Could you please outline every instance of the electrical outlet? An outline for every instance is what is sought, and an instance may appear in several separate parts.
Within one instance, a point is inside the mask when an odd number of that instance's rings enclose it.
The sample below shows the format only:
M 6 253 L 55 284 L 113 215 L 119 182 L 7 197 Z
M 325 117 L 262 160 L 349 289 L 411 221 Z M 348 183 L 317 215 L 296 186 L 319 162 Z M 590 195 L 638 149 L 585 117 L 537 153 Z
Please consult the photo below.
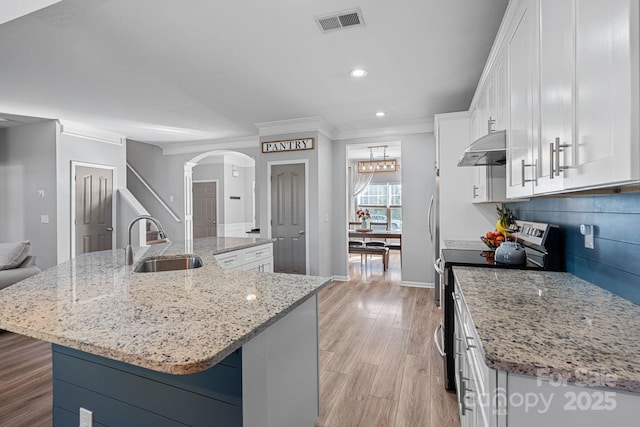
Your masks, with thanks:
M 79 421 L 79 427 L 93 427 L 92 416 L 92 411 L 88 410 L 84 408 L 80 407 L 79 414 L 80 412 Z
M 580 233 L 585 236 L 584 237 L 584 244 L 585 248 L 592 249 L 594 249 L 594 225 L 582 224 L 580 226 Z
M 47 215 L 41 215 L 41 223 L 46 224 L 50 223 L 49 222 L 49 216 Z

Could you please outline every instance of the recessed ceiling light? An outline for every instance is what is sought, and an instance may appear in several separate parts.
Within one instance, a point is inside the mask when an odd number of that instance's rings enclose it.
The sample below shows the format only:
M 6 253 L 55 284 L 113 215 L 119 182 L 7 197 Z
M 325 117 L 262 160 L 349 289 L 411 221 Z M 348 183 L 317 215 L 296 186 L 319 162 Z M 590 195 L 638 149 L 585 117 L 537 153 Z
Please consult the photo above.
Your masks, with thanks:
M 383 117 L 387 114 L 385 112 L 381 111 L 377 112 L 376 111 L 376 116 L 379 117 Z
M 368 73 L 365 69 L 361 68 L 356 68 L 351 70 L 350 69 L 349 75 L 352 77 L 358 78 L 366 76 Z

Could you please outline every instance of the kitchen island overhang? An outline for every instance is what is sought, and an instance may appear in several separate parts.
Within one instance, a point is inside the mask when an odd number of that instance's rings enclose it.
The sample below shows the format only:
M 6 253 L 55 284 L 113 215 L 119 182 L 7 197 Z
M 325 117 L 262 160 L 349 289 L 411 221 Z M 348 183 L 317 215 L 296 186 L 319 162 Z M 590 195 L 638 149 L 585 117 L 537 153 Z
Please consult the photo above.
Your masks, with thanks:
M 285 396 L 292 400 L 308 394 L 306 406 L 313 407 L 317 417 L 317 292 L 331 281 L 326 278 L 221 269 L 214 258 L 214 254 L 270 242 L 259 239 L 238 239 L 208 238 L 195 240 L 192 245 L 193 253 L 201 256 L 205 265 L 198 269 L 157 273 L 132 273 L 133 266 L 125 266 L 123 251 L 107 251 L 83 255 L 46 271 L 0 293 L 0 328 L 55 343 L 54 376 L 66 385 L 72 382 L 60 379 L 66 369 L 57 369 L 58 361 L 72 356 L 73 360 L 90 359 L 96 356 L 127 365 L 135 370 L 141 368 L 179 378 L 227 365 L 238 356 L 242 394 L 242 417 L 239 425 L 277 425 L 287 420 L 275 418 L 272 423 L 264 419 L 268 394 L 271 402 Z M 185 246 L 179 243 L 169 243 L 150 248 L 144 255 L 183 253 Z M 304 393 L 294 391 L 301 379 L 287 378 L 287 372 L 310 372 Z M 293 382 L 291 390 L 281 390 L 288 382 Z M 60 389 L 54 389 L 54 401 Z M 177 425 L 173 416 L 165 416 Z

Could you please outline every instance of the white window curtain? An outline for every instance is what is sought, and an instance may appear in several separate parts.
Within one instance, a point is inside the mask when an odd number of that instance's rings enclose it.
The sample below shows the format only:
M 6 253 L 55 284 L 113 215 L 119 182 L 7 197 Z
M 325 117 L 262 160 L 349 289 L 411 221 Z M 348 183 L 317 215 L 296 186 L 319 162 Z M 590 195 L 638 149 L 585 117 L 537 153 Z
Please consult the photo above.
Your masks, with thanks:
M 373 178 L 373 173 L 359 173 L 357 167 L 357 163 L 351 163 L 349 167 L 350 177 L 349 193 L 350 197 L 350 213 L 351 221 L 355 221 L 356 197 L 362 192 L 363 192 L 370 183 Z

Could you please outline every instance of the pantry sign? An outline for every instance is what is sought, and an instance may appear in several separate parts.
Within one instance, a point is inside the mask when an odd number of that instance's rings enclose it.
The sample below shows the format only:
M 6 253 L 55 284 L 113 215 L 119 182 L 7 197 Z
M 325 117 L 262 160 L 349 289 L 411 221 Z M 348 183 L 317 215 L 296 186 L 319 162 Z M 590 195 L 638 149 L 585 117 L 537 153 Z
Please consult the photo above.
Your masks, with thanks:
M 264 153 L 283 152 L 288 151 L 309 150 L 314 148 L 314 138 L 305 138 L 303 139 L 296 139 L 276 141 L 262 142 L 262 152 Z

